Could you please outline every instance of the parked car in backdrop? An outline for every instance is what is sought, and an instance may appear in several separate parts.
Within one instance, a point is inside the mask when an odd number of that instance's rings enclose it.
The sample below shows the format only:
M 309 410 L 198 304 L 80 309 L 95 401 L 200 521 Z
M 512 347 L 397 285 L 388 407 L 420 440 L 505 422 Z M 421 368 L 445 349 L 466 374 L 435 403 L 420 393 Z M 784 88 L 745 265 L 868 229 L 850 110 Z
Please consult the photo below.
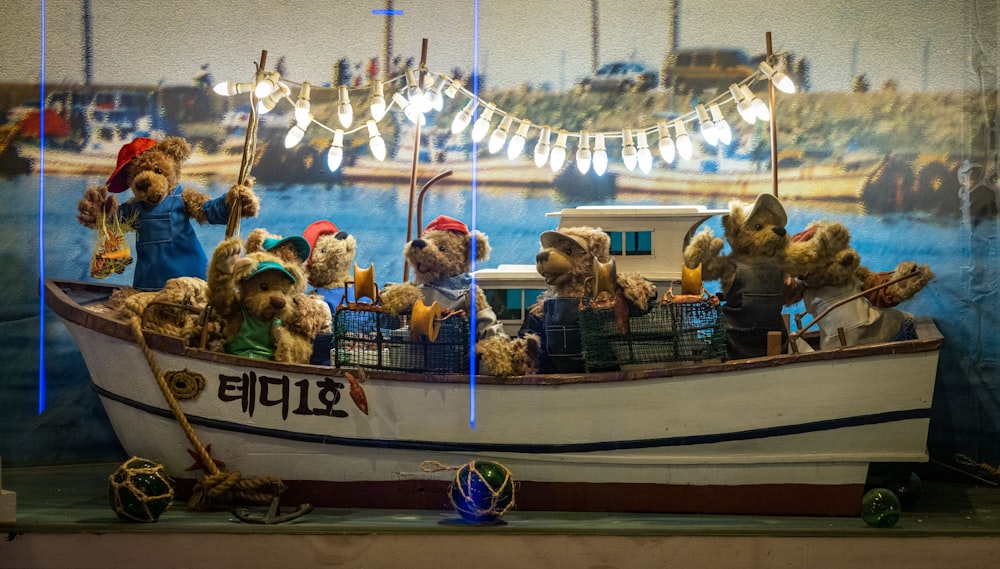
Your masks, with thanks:
M 687 49 L 676 51 L 666 58 L 663 70 L 664 85 L 667 89 L 680 93 L 698 93 L 711 89 L 723 90 L 731 84 L 742 80 L 755 72 L 759 60 L 755 61 L 740 50 L 732 49 Z
M 643 64 L 634 62 L 617 61 L 606 64 L 601 67 L 591 75 L 582 79 L 579 85 L 586 91 L 644 91 L 655 88 L 659 85 L 659 74 L 656 70 L 649 68 Z

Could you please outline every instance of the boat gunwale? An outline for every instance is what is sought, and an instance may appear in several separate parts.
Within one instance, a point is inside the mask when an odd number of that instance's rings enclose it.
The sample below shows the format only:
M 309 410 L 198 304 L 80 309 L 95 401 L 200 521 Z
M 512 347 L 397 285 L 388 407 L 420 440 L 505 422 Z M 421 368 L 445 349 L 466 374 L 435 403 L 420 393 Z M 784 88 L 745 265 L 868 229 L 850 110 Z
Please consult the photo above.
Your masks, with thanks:
M 945 340 L 931 317 L 918 317 L 917 321 L 918 339 L 793 354 L 786 354 L 720 362 L 708 362 L 644 369 L 568 374 L 537 374 L 502 378 L 489 375 L 475 375 L 477 385 L 560 385 L 594 383 L 609 383 L 691 376 L 778 367 L 800 363 L 847 360 L 873 356 L 928 352 L 938 350 Z M 91 310 L 75 301 L 64 289 L 112 292 L 123 285 L 46 278 L 44 289 L 45 304 L 62 319 L 106 336 L 129 342 L 136 342 L 130 327 L 125 321 Z M 354 369 L 304 364 L 297 364 L 250 358 L 185 346 L 180 338 L 149 331 L 145 337 L 147 345 L 154 350 L 216 364 L 277 370 L 288 373 L 341 376 Z M 427 383 L 469 383 L 470 375 L 466 373 L 447 374 L 407 372 L 367 369 L 369 380 Z

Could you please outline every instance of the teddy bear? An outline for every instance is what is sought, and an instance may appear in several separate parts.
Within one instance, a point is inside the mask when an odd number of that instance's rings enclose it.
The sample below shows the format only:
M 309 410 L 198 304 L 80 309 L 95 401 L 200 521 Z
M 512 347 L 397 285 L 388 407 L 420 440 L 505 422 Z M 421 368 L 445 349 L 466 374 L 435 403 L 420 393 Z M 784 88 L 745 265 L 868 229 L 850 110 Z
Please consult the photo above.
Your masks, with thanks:
M 339 305 L 345 294 L 345 283 L 351 280 L 351 270 L 353 269 L 357 245 L 355 237 L 347 232 L 341 230 L 330 220 L 318 220 L 307 226 L 302 235 L 311 248 L 311 253 L 307 260 L 308 283 L 313 287 L 311 292 L 324 298 L 333 310 Z M 350 288 L 346 289 L 347 301 L 354 301 L 354 291 Z
M 300 264 L 286 262 L 276 255 L 263 251 L 254 252 L 241 256 L 242 245 L 238 237 L 231 237 L 221 242 L 214 252 L 208 270 L 208 284 L 209 298 L 215 317 L 223 321 L 224 352 L 242 356 L 294 363 L 306 363 L 312 352 L 312 340 L 308 333 L 285 324 L 296 319 L 295 297 L 304 291 L 306 279 Z
M 284 322 L 285 326 L 299 335 L 313 339 L 313 354 L 302 359 L 300 354 L 295 356 L 295 361 L 306 361 L 320 365 L 329 365 L 329 345 L 332 332 L 332 308 L 325 299 L 315 294 L 302 292 L 293 296 L 293 311 Z M 245 241 L 245 253 L 266 252 L 276 255 L 285 263 L 298 264 L 308 280 L 308 263 L 311 259 L 312 249 L 309 241 L 303 236 L 294 235 L 287 237 L 272 234 L 263 228 L 254 228 Z M 319 340 L 325 337 L 325 343 Z
M 875 272 L 860 264 L 860 254 L 850 246 L 850 235 L 848 229 L 838 222 L 819 220 L 809 224 L 804 231 L 791 237 L 791 248 L 799 250 L 795 256 L 799 266 L 791 267 L 785 303 L 790 305 L 803 300 L 806 310 L 815 318 L 841 300 L 847 301 L 816 322 L 820 332 L 820 349 L 833 349 L 841 346 L 838 329 L 843 331 L 847 346 L 860 345 L 915 338 L 915 326 L 912 314 L 892 308 L 915 295 L 933 279 L 934 275 L 929 267 L 910 260 L 900 262 L 894 270 L 889 272 Z M 851 300 L 846 300 L 852 296 L 888 282 L 896 277 L 913 274 L 910 277 Z
M 181 166 L 191 154 L 191 148 L 183 138 L 172 136 L 158 141 L 141 137 L 126 144 L 119 151 L 116 167 L 103 186 L 88 188 L 78 204 L 78 222 L 87 227 L 96 229 L 102 219 L 124 221 L 137 232 L 133 287 L 139 290 L 159 290 L 171 278 L 185 276 L 206 278 L 207 257 L 190 220 L 203 224 L 227 224 L 232 206 L 239 204 L 242 217 L 255 217 L 259 209 L 259 201 L 252 188 L 252 179 L 245 185 L 236 184 L 223 196 L 213 199 L 199 191 L 181 186 Z M 120 206 L 115 195 L 132 187 L 133 197 Z
M 787 333 L 782 315 L 784 285 L 787 265 L 795 260 L 789 260 L 789 237 L 786 229 L 787 215 L 780 201 L 773 195 L 765 193 L 757 196 L 753 203 L 749 204 L 736 200 L 729 202 L 729 213 L 722 217 L 724 239 L 714 236 L 710 228 L 706 227 L 693 237 L 684 250 L 684 265 L 690 269 L 696 269 L 700 264 L 703 281 L 719 280 L 722 288 L 718 296 L 723 303 L 722 310 L 726 325 L 727 359 L 749 358 L 767 355 L 767 337 L 769 332 L 776 331 L 782 333 L 782 351 L 787 350 Z M 724 245 L 729 245 L 729 253 L 722 253 Z
M 582 351 L 579 320 L 579 309 L 584 298 L 591 298 L 594 289 L 595 267 L 613 263 L 610 253 L 610 237 L 598 227 L 570 227 L 542 233 L 540 237 L 541 248 L 536 257 L 536 269 L 545 281 L 547 288 L 529 309 L 518 335 L 522 338 L 534 333 L 541 339 L 539 371 L 543 373 L 574 373 L 586 370 Z M 600 303 L 609 302 L 625 309 L 625 320 L 633 308 L 641 314 L 649 310 L 657 295 L 656 286 L 638 273 L 614 273 L 612 287 L 615 292 L 603 291 L 591 301 Z
M 475 261 L 480 262 L 487 260 L 491 250 L 487 235 L 479 231 L 471 232 L 464 223 L 456 219 L 442 215 L 428 223 L 421 235 L 405 245 L 403 254 L 410 267 L 414 270 L 414 281 L 389 285 L 380 293 L 383 312 L 394 316 L 411 311 L 418 300 L 429 306 L 436 302 L 444 310 L 463 310 L 468 314 L 473 314 L 472 303 L 474 298 L 475 306 L 476 338 L 480 340 L 492 337 L 507 337 L 502 326 L 480 287 L 471 290 L 471 267 L 474 247 Z

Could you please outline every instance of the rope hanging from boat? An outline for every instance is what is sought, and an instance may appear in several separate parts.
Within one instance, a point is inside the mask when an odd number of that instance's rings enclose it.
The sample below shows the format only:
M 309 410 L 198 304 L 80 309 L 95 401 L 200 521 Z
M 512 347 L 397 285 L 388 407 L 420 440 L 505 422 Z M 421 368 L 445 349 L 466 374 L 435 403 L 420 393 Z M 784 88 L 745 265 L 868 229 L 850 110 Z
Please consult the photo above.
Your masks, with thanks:
M 256 504 L 267 504 L 273 496 L 272 488 L 284 486 L 279 478 L 271 477 L 260 477 L 252 479 L 242 479 L 239 471 L 227 472 L 221 470 L 201 443 L 168 384 L 151 350 L 145 340 L 140 318 L 133 316 L 130 320 L 131 329 L 163 396 L 190 443 L 195 450 L 205 473 L 201 480 L 195 485 L 188 506 L 191 510 L 200 511 L 208 510 L 216 499 L 229 496 Z

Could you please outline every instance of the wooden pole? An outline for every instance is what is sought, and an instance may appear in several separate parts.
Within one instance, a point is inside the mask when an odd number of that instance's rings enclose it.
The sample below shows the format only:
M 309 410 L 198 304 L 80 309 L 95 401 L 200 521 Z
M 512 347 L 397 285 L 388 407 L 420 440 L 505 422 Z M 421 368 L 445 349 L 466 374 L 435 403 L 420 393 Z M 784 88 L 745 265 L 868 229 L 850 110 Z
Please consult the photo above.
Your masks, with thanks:
M 245 185 L 248 181 L 256 149 L 257 128 L 259 120 L 257 108 L 258 100 L 255 91 L 251 91 L 251 106 L 241 160 L 241 164 L 237 180 L 237 185 Z M 228 238 L 239 235 L 240 220 L 242 216 L 242 205 L 236 203 L 231 209 L 227 224 L 225 237 Z M 267 58 L 267 50 L 262 50 L 255 77 L 255 82 L 260 79 L 265 69 Z
M 772 178 L 772 192 L 775 197 L 779 197 L 778 184 L 778 163 L 777 134 L 775 100 L 775 84 L 768 78 L 767 82 L 769 95 L 770 131 L 771 160 Z M 769 30 L 766 34 L 766 53 L 767 63 L 773 66 L 773 53 L 771 32 Z
M 420 122 L 418 118 L 415 124 L 413 149 L 409 187 L 409 204 L 406 243 L 413 239 L 413 232 L 414 212 L 416 196 L 416 186 L 417 168 L 419 160 L 420 140 Z M 426 68 L 426 62 L 428 46 L 428 42 L 427 38 L 423 38 L 422 43 L 420 61 L 418 69 L 418 86 L 423 92 L 424 84 L 424 72 Z M 409 266 L 408 262 L 404 261 L 403 283 L 408 280 L 409 270 Z M 421 228 L 417 228 L 418 233 Z

